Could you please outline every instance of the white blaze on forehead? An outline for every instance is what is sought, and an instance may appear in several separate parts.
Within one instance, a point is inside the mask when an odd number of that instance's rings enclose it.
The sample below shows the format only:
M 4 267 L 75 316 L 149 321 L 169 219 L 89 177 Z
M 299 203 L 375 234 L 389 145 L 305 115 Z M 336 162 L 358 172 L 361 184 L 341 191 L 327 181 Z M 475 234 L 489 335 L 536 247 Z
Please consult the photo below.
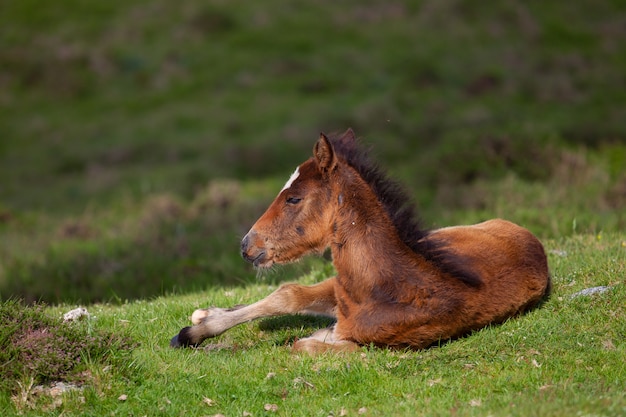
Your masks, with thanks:
M 281 192 L 291 187 L 293 183 L 299 176 L 299 168 L 298 166 L 287 182 L 282 189 Z

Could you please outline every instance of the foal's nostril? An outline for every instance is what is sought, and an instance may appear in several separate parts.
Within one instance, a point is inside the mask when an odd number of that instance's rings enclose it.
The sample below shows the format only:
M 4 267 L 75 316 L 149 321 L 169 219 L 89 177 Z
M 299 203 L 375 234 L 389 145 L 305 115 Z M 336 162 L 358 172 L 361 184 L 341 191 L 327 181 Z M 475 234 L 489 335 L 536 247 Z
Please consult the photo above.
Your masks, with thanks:
M 245 260 L 249 260 L 249 256 L 247 254 L 248 249 L 250 240 L 248 235 L 247 235 L 242 239 L 241 246 L 241 255 Z

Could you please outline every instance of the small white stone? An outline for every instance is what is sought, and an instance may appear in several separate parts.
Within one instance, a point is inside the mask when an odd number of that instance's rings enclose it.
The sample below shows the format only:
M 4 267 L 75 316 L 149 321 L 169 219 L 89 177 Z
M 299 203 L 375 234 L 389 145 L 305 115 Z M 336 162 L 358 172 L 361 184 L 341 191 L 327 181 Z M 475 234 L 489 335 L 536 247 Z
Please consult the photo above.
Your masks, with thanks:
M 594 287 L 585 289 L 575 293 L 571 295 L 571 298 L 574 298 L 582 296 L 591 296 L 604 293 L 612 289 L 612 287 L 608 286 L 597 286 L 599 287 Z
M 84 317 L 89 317 L 90 315 L 87 310 L 83 307 L 79 307 L 68 312 L 63 315 L 64 322 L 76 321 Z

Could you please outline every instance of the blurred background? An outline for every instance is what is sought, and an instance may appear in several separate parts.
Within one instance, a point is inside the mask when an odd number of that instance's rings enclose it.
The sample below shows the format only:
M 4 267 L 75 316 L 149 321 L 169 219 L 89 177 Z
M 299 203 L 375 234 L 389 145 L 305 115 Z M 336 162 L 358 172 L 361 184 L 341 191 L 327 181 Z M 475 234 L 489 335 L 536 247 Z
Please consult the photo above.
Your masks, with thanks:
M 7 0 L 0 2 L 0 297 L 49 302 L 121 302 L 138 298 L 202 290 L 215 285 L 244 285 L 257 278 L 254 271 L 239 258 L 239 240 L 264 210 L 297 164 L 308 158 L 319 132 L 341 132 L 351 126 L 387 170 L 411 190 L 427 226 L 435 227 L 501 216 L 526 226 L 543 239 L 558 239 L 578 233 L 624 232 L 626 216 L 626 3 L 617 0 L 562 2 L 508 0 L 496 3 L 447 0 L 399 1 L 293 1 L 233 2 L 221 0 L 111 0 L 104 2 L 81 0 Z M 271 282 L 292 278 L 311 268 L 327 275 L 333 269 L 321 260 L 310 260 L 299 266 L 281 268 L 263 278 Z

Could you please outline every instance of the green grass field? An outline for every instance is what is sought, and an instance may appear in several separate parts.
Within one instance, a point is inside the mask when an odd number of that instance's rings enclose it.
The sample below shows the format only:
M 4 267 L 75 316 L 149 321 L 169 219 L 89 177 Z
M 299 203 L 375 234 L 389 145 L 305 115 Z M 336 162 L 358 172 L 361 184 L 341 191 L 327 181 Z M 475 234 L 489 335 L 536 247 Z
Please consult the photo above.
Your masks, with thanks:
M 621 1 L 558 3 L 509 1 L 498 5 L 449 0 L 407 2 L 348 1 L 232 3 L 217 1 L 108 1 L 63 0 L 52 4 L 23 0 L 0 3 L 0 319 L 0 414 L 5 415 L 370 415 L 617 416 L 626 414 L 625 342 L 626 189 L 626 6 Z M 308 358 L 289 354 L 291 341 L 327 324 L 324 320 L 294 317 L 266 320 L 233 329 L 205 349 L 174 351 L 166 345 L 196 307 L 254 302 L 288 279 L 311 284 L 333 273 L 328 259 L 313 259 L 275 270 L 262 278 L 238 256 L 239 240 L 271 200 L 296 165 L 309 156 L 319 131 L 336 132 L 352 127 L 388 171 L 412 191 L 426 225 L 436 227 L 502 217 L 527 227 L 545 243 L 555 283 L 553 298 L 531 314 L 440 347 L 417 352 L 395 352 L 367 348 L 352 356 Z M 73 382 L 82 387 L 55 400 L 34 387 L 57 380 Z M 62 312 L 84 304 L 93 318 L 67 327 L 57 322 Z M 610 285 L 610 292 L 571 299 L 577 290 Z M 14 339 L 22 329 L 30 338 Z M 46 354 L 32 355 L 44 346 Z
M 90 319 L 73 325 L 83 330 L 111 332 L 137 342 L 131 354 L 118 352 L 115 344 L 103 358 L 86 359 L 69 380 L 82 382 L 84 389 L 67 393 L 55 402 L 46 396 L 28 393 L 26 375 L 13 390 L 15 397 L 12 402 L 8 390 L 0 398 L 0 408 L 29 415 L 216 415 L 237 416 L 248 415 L 319 416 L 357 415 L 386 416 L 392 415 L 599 416 L 620 416 L 626 412 L 625 378 L 626 294 L 622 279 L 626 270 L 626 242 L 621 234 L 581 235 L 546 242 L 555 283 L 552 297 L 541 309 L 442 346 L 416 352 L 366 348 L 354 354 L 312 357 L 290 354 L 291 341 L 329 323 L 325 320 L 300 316 L 266 319 L 237 327 L 196 350 L 174 350 L 168 347 L 169 338 L 187 323 L 192 309 L 212 305 L 226 306 L 255 301 L 277 287 L 263 282 L 243 287 L 225 287 L 179 296 L 168 296 L 116 305 L 89 305 Z M 603 294 L 571 298 L 581 289 L 604 285 L 612 288 Z M 315 272 L 297 279 L 304 284 L 316 282 L 331 271 L 314 268 Z M 58 319 L 73 305 L 64 305 L 46 309 L 47 315 Z M 275 405 L 278 411 L 265 411 L 266 405 Z

